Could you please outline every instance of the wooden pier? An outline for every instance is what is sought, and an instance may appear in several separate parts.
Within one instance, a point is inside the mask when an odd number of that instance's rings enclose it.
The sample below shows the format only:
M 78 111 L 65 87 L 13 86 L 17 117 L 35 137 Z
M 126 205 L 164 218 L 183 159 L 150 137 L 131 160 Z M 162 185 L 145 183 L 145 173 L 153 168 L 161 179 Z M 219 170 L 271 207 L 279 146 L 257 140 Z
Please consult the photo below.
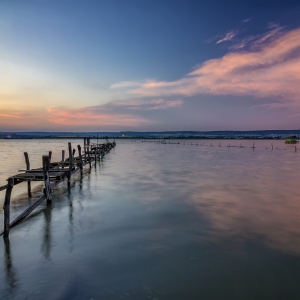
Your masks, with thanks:
M 108 141 L 102 144 L 94 143 L 90 144 L 90 138 L 84 138 L 84 145 L 82 150 L 80 145 L 77 146 L 78 155 L 75 157 L 76 149 L 73 149 L 71 143 L 68 143 L 68 158 L 65 159 L 65 150 L 62 150 L 62 157 L 61 161 L 55 162 L 51 161 L 52 152 L 50 150 L 48 155 L 42 156 L 42 167 L 34 169 L 30 169 L 30 163 L 28 153 L 24 151 L 26 169 L 18 171 L 22 172 L 8 178 L 7 180 L 7 184 L 0 186 L 0 191 L 6 190 L 3 210 L 4 208 L 4 231 L 0 235 L 9 236 L 9 230 L 18 223 L 25 218 L 40 204 L 46 199 L 48 204 L 52 201 L 52 197 L 51 193 L 52 189 L 62 182 L 66 180 L 68 181 L 68 185 L 70 188 L 71 176 L 78 171 L 82 174 L 84 166 L 89 165 L 90 169 L 92 165 L 91 164 L 101 160 L 117 143 Z M 10 210 L 11 194 L 14 186 L 27 181 L 27 189 L 28 197 L 31 197 L 31 181 L 43 181 L 44 185 L 43 194 L 37 199 L 24 211 L 16 218 L 12 221 L 10 221 Z

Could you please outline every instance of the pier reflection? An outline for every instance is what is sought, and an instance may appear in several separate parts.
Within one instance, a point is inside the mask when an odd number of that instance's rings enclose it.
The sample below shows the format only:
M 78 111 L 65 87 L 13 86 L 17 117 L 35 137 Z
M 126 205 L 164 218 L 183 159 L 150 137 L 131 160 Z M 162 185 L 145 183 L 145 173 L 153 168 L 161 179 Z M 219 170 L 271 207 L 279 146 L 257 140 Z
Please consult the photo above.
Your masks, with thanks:
M 43 209 L 44 219 L 44 232 L 42 245 L 41 247 L 41 251 L 45 258 L 45 259 L 50 260 L 51 260 L 52 239 L 51 228 L 52 206 L 52 204 L 50 203 L 48 203 L 44 210 Z
M 7 297 L 14 297 L 17 291 L 18 281 L 17 277 L 12 261 L 11 247 L 9 238 L 3 238 L 4 242 L 4 260 L 5 278 L 6 288 L 4 291 L 4 295 L 0 298 L 4 299 Z
M 69 244 L 69 253 L 71 253 L 73 251 L 74 247 L 74 231 L 73 216 L 73 212 L 74 208 L 73 205 L 73 201 L 71 191 L 72 190 L 68 189 L 67 198 L 69 202 L 69 211 L 68 218 L 69 222 L 68 229 L 70 235 L 68 240 Z M 80 182 L 82 182 L 82 179 L 80 179 Z

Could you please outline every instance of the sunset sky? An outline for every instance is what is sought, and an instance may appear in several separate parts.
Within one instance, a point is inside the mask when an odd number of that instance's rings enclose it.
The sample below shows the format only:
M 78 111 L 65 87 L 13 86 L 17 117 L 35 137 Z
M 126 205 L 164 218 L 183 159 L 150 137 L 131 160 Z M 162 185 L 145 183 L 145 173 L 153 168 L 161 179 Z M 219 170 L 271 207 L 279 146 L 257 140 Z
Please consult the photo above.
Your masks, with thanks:
M 300 1 L 246 1 L 132 0 L 90 0 L 86 1 L 68 0 L 0 0 L 0 131 L 119 131 L 123 130 L 146 131 L 185 130 L 248 130 L 271 129 L 300 129 Z

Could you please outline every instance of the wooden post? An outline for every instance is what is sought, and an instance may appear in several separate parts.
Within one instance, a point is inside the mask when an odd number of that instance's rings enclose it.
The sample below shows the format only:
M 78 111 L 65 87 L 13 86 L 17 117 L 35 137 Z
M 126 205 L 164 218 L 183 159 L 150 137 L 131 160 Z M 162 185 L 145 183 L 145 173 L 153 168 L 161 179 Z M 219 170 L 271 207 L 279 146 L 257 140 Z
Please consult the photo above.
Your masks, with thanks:
M 72 152 L 73 159 L 75 157 L 76 149 L 73 149 L 73 154 Z
M 73 158 L 72 153 L 72 147 L 70 142 L 68 143 L 69 159 L 69 166 L 68 181 L 68 186 L 70 186 L 70 183 L 72 171 Z
M 10 205 L 11 195 L 14 184 L 14 179 L 13 177 L 9 177 L 8 180 L 8 182 L 6 190 L 5 199 L 3 208 L 4 210 L 4 237 L 8 237 L 9 235 L 10 216 Z
M 62 164 L 63 162 L 62 168 L 64 168 L 65 156 L 65 150 L 62 150 Z
M 80 162 L 80 169 L 82 175 L 83 165 L 82 157 L 81 150 L 81 146 L 80 145 L 76 146 L 78 147 L 78 150 Z
M 88 147 L 88 155 L 89 165 L 91 169 L 91 159 L 90 152 L 89 148 L 91 147 Z
M 51 190 L 49 176 L 49 169 L 50 161 L 49 156 L 45 155 L 43 156 L 42 157 L 43 168 L 44 186 L 44 194 L 47 201 L 47 202 L 51 202 L 52 201 L 51 194 Z
M 30 170 L 30 166 L 29 157 L 27 152 L 24 152 L 25 161 L 26 165 L 26 170 Z M 27 182 L 27 185 L 28 197 L 31 197 L 31 183 L 29 179 Z
M 53 151 L 49 151 L 49 164 L 51 162 L 52 152 Z
M 97 152 L 96 149 L 98 148 L 96 148 L 94 149 L 94 153 L 95 167 L 96 167 L 97 156 Z

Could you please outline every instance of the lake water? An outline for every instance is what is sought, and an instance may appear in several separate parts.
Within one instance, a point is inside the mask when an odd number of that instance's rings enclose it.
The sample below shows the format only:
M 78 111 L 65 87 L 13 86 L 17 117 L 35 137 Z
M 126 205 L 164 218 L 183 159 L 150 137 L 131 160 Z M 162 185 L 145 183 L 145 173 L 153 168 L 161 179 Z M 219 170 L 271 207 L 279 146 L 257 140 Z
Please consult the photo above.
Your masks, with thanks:
M 253 141 L 187 141 L 183 144 L 161 144 L 137 141 L 117 141 L 117 146 L 96 167 L 87 168 L 82 178 L 78 175 L 73 178 L 71 189 L 64 182 L 54 190 L 52 205 L 42 203 L 31 216 L 11 230 L 9 241 L 0 240 L 0 299 L 148 299 L 152 300 L 225 299 L 300 299 L 300 150 L 296 152 L 294 145 L 285 145 L 283 141 L 255 141 L 255 149 L 251 148 Z M 67 150 L 67 140 L 0 140 L 0 185 L 5 184 L 6 178 L 25 167 L 23 151 L 29 152 L 32 167 L 40 167 L 41 156 L 53 150 L 53 160 L 60 160 L 62 148 Z M 12 220 L 33 200 L 26 197 L 26 183 L 14 187 L 12 206 Z M 41 185 L 35 185 L 34 197 L 41 193 Z M 0 203 L 2 208 L 5 193 L 0 191 Z M 1 210 L 0 225 L 2 230 L 3 214 Z M 71 144 L 76 145 L 82 140 L 73 140 Z M 240 142 L 244 148 L 227 146 L 239 146 Z

